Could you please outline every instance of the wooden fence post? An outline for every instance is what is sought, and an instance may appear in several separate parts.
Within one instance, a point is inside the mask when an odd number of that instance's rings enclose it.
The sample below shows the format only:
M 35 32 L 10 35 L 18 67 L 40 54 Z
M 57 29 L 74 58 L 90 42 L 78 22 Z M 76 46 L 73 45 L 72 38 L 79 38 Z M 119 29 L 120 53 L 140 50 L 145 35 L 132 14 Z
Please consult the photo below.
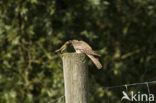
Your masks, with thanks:
M 86 55 L 81 53 L 65 53 L 65 55 L 64 53 L 62 57 L 63 65 L 64 76 L 65 92 L 65 99 L 66 103 L 88 103 L 88 68 L 87 64 Z

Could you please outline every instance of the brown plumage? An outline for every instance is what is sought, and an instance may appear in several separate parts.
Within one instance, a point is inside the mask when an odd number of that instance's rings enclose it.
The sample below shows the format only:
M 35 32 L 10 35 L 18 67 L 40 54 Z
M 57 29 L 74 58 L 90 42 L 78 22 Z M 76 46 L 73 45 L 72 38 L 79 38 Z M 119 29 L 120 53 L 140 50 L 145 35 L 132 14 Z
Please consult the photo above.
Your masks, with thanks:
M 82 41 L 74 40 L 69 40 L 71 41 L 67 41 L 60 49 L 56 50 L 56 52 L 62 51 L 61 52 L 65 49 L 66 49 L 66 48 L 68 44 L 72 44 L 72 45 L 74 48 L 77 54 L 78 53 L 84 53 L 91 59 L 98 69 L 101 69 L 102 67 L 102 66 L 97 57 L 94 57 L 97 56 L 99 57 L 101 55 L 97 54 L 94 50 L 92 50 L 91 46 L 89 46 L 86 42 Z
M 99 70 L 100 68 L 101 70 L 102 66 L 100 62 L 99 62 L 98 58 L 97 58 L 92 55 L 87 55 L 93 62 Z
M 94 57 L 97 56 L 101 56 L 94 51 L 92 49 L 86 42 L 82 41 L 74 40 L 72 40 L 68 42 L 71 42 L 74 48 L 77 53 L 84 53 L 91 59 L 98 69 L 101 69 L 102 67 L 101 63 L 99 62 L 98 58 Z
M 70 44 L 70 42 L 68 41 L 63 44 L 65 45 L 62 45 L 60 49 L 59 49 L 54 52 L 61 52 L 61 53 L 66 49 L 68 44 Z

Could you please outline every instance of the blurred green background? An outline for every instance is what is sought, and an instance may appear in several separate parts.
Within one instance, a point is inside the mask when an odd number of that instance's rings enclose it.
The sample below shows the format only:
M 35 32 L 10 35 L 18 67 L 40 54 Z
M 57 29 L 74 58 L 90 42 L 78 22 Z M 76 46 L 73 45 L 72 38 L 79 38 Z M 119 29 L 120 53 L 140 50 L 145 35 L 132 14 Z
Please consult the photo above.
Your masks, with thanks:
M 103 65 L 103 70 L 97 70 L 93 63 L 89 60 L 89 81 L 90 93 L 89 95 L 90 103 L 113 103 L 121 103 L 122 90 L 126 88 L 118 88 L 110 90 L 98 88 L 102 86 L 112 86 L 130 83 L 150 81 L 156 80 L 156 0 L 0 0 L 0 103 L 64 103 L 64 99 L 54 100 L 64 95 L 63 74 L 61 58 L 53 52 L 60 47 L 65 41 L 73 39 L 83 40 L 90 44 L 98 53 L 102 55 L 100 59 Z M 134 86 L 128 87 L 129 90 L 138 90 L 147 92 L 147 88 L 146 85 L 138 85 Z M 149 84 L 150 88 L 150 91 L 156 94 L 156 84 Z

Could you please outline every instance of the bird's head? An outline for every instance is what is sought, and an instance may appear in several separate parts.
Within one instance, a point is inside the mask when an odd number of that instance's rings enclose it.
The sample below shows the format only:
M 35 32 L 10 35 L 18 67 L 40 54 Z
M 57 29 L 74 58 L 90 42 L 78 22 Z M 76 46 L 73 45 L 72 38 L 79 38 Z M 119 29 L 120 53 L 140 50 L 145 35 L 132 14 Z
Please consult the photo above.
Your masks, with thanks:
M 78 40 L 69 40 L 69 43 L 73 43 L 80 42 Z

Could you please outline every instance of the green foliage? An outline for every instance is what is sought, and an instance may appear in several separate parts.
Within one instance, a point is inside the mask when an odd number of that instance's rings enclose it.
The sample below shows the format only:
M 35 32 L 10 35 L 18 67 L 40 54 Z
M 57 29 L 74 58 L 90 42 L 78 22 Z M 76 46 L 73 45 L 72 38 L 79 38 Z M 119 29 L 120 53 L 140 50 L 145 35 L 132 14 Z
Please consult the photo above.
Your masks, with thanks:
M 125 0 L 127 1 L 119 0 L 81 0 L 77 1 L 69 0 L 19 0 L 14 1 L 10 0 L 1 0 L 0 3 L 0 77 L 0 103 L 48 103 L 46 102 L 52 103 L 57 98 L 64 95 L 63 74 L 61 59 L 53 52 L 61 46 L 66 40 L 75 39 L 83 40 L 89 43 L 96 51 L 102 55 L 101 60 L 103 64 L 103 70 L 98 71 L 93 64 L 89 64 L 90 78 L 90 85 L 97 87 L 100 86 L 113 85 L 154 80 L 156 72 L 156 64 L 155 66 L 156 58 L 155 48 L 156 42 L 156 1 L 154 0 Z M 108 96 L 111 101 L 120 102 L 120 96 L 121 90 L 116 91 L 116 90 L 109 91 L 104 89 L 90 89 L 91 96 L 90 99 L 91 103 L 106 103 L 108 98 L 104 98 Z M 59 103 L 63 103 L 61 99 Z

